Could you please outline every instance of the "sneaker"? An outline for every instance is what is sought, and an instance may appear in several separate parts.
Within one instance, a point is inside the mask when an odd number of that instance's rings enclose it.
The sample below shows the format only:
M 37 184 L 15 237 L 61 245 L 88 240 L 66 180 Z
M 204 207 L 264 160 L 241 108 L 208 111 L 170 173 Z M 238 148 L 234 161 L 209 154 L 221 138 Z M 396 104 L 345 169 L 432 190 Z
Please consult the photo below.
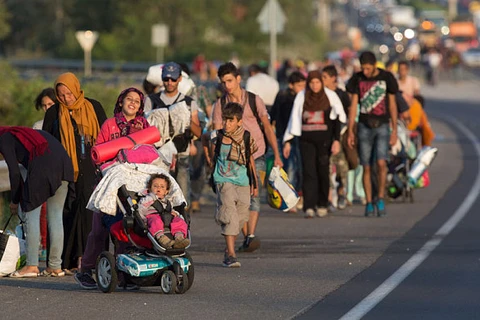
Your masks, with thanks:
M 92 290 L 97 288 L 97 285 L 91 274 L 87 272 L 78 272 L 74 274 L 74 280 L 79 284 L 81 288 L 88 290 Z
M 171 239 L 165 235 L 164 234 L 157 238 L 157 242 L 165 249 L 170 248 L 174 245 L 175 241 Z
M 374 215 L 375 214 L 373 205 L 370 201 L 370 203 L 367 203 L 365 209 L 365 217 L 369 217 Z
M 238 261 L 236 257 L 230 256 L 223 261 L 223 266 L 226 267 L 233 268 L 237 268 L 241 266 L 240 262 Z
M 122 290 L 133 291 L 141 289 L 138 287 L 140 286 L 130 283 L 126 284 L 120 283 L 117 285 L 117 289 Z
M 260 241 L 257 236 L 248 235 L 244 240 L 243 244 L 239 247 L 238 251 L 241 252 L 252 252 L 256 250 L 260 247 Z
M 332 204 L 334 203 L 330 202 L 329 201 L 327 211 L 331 213 L 333 213 L 337 211 L 337 208 Z
M 199 201 L 192 201 L 191 206 L 192 213 L 199 212 L 201 211 L 200 205 Z
M 362 197 L 361 196 L 360 201 L 362 205 L 366 205 L 367 203 L 367 201 L 365 197 Z
M 315 214 L 315 211 L 312 209 L 307 209 L 305 212 L 305 218 L 313 218 Z
M 181 249 L 185 248 L 190 244 L 190 240 L 181 236 L 177 236 L 174 241 L 173 248 L 177 249 Z
M 328 209 L 324 207 L 321 207 L 316 209 L 316 215 L 319 217 L 325 217 L 327 216 L 329 211 Z
M 347 206 L 347 200 L 345 196 L 343 195 L 339 195 L 338 198 L 338 204 L 337 202 L 338 209 L 342 210 L 346 208 Z
M 303 196 L 301 196 L 300 195 L 299 200 L 296 205 L 296 207 L 298 210 L 302 210 L 303 208 Z
M 380 217 L 384 217 L 386 214 L 385 204 L 383 199 L 379 199 L 376 203 L 377 212 L 377 216 Z

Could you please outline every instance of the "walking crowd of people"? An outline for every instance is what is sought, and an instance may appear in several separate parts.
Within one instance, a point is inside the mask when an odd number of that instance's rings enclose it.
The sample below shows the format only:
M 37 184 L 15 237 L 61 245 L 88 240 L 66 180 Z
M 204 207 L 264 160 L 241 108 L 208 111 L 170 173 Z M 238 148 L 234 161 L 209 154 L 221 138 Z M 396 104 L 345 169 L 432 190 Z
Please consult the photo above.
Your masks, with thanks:
M 35 101 L 37 109 L 43 108 L 45 115 L 43 122 L 37 122 L 32 129 L 21 127 L 0 127 L 0 151 L 8 165 L 11 187 L 10 213 L 17 215 L 21 210 L 26 226 L 26 265 L 13 273 L 9 277 L 25 277 L 73 275 L 83 289 L 97 288 L 93 273 L 97 256 L 109 246 L 110 223 L 106 222 L 102 212 L 87 209 L 87 204 L 101 176 L 90 155 L 93 147 L 150 127 L 149 114 L 157 109 L 167 108 L 183 103 L 188 109 L 188 127 L 180 134 L 171 136 L 176 151 L 170 171 L 185 196 L 188 211 L 193 214 L 202 211 L 200 200 L 210 172 L 212 176 L 212 187 L 216 194 L 215 220 L 226 243 L 222 265 L 226 267 L 241 267 L 236 252 L 252 252 L 260 248 L 261 242 L 256 232 L 261 216 L 262 190 L 268 177 L 267 162 L 284 169 L 301 200 L 288 214 L 295 214 L 302 209 L 304 218 L 325 217 L 353 205 L 363 205 L 365 217 L 384 217 L 387 213 L 387 179 L 390 148 L 397 144 L 398 122 L 404 122 L 408 129 L 421 135 L 421 145 L 431 145 L 434 135 L 425 111 L 418 79 L 409 74 L 409 64 L 405 61 L 398 61 L 398 74 L 379 67 L 374 52 L 364 51 L 355 59 L 350 57 L 342 62 L 325 61 L 323 65 L 300 69 L 285 64 L 279 72 L 279 81 L 267 74 L 257 63 L 248 67 L 248 78 L 245 82 L 238 66 L 229 61 L 217 67 L 218 84 L 215 97 L 211 97 L 206 87 L 194 83 L 187 66 L 172 62 L 150 68 L 141 90 L 133 87 L 124 89 L 118 96 L 113 115 L 107 116 L 100 102 L 86 96 L 76 76 L 70 72 L 59 75 L 53 86 L 42 91 Z M 153 235 L 162 246 L 184 248 L 190 244 L 185 223 L 173 209 L 168 212 L 175 234 L 173 241 L 164 235 L 164 222 L 151 205 L 157 198 L 166 209 L 167 202 L 163 200 L 170 188 L 170 179 L 162 174 L 150 178 L 148 199 L 140 203 L 143 217 Z M 38 267 L 40 238 L 42 251 L 48 248 L 47 268 L 41 272 Z M 193 69 L 206 77 L 202 62 L 198 57 Z M 117 244 L 115 253 L 124 251 L 126 244 Z M 241 233 L 243 237 L 240 247 L 235 248 L 237 238 Z

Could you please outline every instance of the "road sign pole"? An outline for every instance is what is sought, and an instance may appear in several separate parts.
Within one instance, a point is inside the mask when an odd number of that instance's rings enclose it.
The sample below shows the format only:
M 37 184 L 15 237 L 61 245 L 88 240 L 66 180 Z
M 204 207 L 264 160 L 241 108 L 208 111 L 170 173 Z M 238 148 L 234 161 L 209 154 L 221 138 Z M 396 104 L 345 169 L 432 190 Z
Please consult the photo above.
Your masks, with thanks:
M 91 50 L 84 50 L 84 76 L 87 77 L 91 77 L 92 73 L 92 63 L 91 54 Z
M 270 5 L 269 16 L 269 21 L 270 43 L 270 57 L 269 72 L 270 76 L 276 79 L 276 70 L 275 66 L 277 58 L 277 37 L 276 39 L 277 33 L 277 27 L 276 16 L 277 14 L 275 5 Z
M 270 45 L 269 49 L 270 53 L 269 74 L 276 79 L 277 44 L 277 34 L 281 34 L 283 30 L 286 19 L 285 15 L 277 0 L 268 0 L 265 4 L 257 18 L 257 20 L 260 24 L 260 32 L 270 35 Z

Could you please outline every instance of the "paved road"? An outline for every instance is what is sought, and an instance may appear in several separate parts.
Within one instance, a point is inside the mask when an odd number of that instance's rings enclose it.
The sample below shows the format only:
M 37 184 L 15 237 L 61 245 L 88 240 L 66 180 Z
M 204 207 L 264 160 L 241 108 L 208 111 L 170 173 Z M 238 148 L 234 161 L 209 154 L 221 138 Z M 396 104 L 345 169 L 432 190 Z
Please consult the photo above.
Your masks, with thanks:
M 359 319 L 364 315 L 363 319 L 476 319 L 480 317 L 480 309 L 478 305 L 480 256 L 478 231 L 479 219 L 476 210 L 478 203 L 479 156 L 474 144 L 478 147 L 480 134 L 478 119 L 479 115 L 476 90 L 476 84 L 470 83 L 460 89 L 464 96 L 460 100 L 444 86 L 434 89 L 428 87 L 429 101 L 429 114 L 436 119 L 445 121 L 453 126 L 462 153 L 449 154 L 449 165 L 462 162 L 463 168 L 458 178 L 428 216 L 421 220 L 403 237 L 391 245 L 381 258 L 351 281 L 298 317 L 298 319 Z M 404 270 L 413 263 L 412 253 L 417 252 L 428 240 L 430 244 L 440 242 L 430 255 L 402 282 L 396 287 L 392 285 L 397 279 L 405 276 Z M 451 217 L 463 213 L 467 214 L 450 234 L 437 232 Z M 449 137 L 442 137 L 435 143 L 436 147 L 448 141 Z M 364 299 L 383 283 L 382 289 Z M 393 290 L 388 295 L 381 291 Z M 421 253 L 425 253 L 428 249 L 423 247 Z M 445 166 L 444 172 L 450 170 Z M 457 91 L 460 87 L 453 86 Z M 433 183 L 441 182 L 434 179 Z M 422 257 L 415 255 L 414 259 Z M 398 270 L 403 264 L 403 270 Z
M 476 86 L 466 84 L 459 87 L 441 87 L 425 90 L 430 102 L 428 108 L 434 116 L 432 124 L 440 138 L 436 143 L 439 153 L 431 169 L 432 186 L 415 193 L 415 204 L 396 203 L 388 205 L 388 217 L 367 219 L 362 216 L 363 208 L 354 206 L 325 219 L 306 220 L 299 215 L 287 214 L 264 207 L 257 234 L 262 238 L 262 248 L 256 252 L 239 256 L 242 266 L 238 269 L 221 268 L 223 240 L 212 218 L 212 206 L 205 206 L 202 212 L 193 216 L 192 232 L 194 237 L 191 253 L 195 261 L 196 273 L 194 286 L 184 295 L 163 295 L 158 288 L 143 288 L 137 292 L 118 291 L 112 294 L 80 290 L 71 277 L 32 279 L 0 279 L 0 307 L 3 319 L 14 319 L 31 316 L 40 319 L 99 319 L 119 319 L 169 316 L 174 319 L 226 319 L 231 318 L 258 319 L 288 319 L 292 318 L 331 319 L 340 318 L 372 291 L 426 242 L 457 208 L 469 190 L 478 168 L 477 160 L 463 133 L 447 123 L 440 116 L 453 114 L 480 136 L 475 106 L 465 100 L 476 100 L 479 94 Z M 475 217 L 468 216 L 459 227 L 458 243 L 455 239 L 456 230 L 444 241 L 442 246 L 403 284 L 368 314 L 366 318 L 390 318 L 393 310 L 401 319 L 407 310 L 414 319 L 428 310 L 428 306 L 440 312 L 441 301 L 448 298 L 448 291 L 459 292 L 459 287 L 478 296 L 478 289 L 466 282 L 471 272 L 478 271 L 478 248 L 469 235 L 477 232 Z M 433 97 L 444 98 L 442 94 L 451 100 L 446 103 L 433 103 Z M 395 302 L 411 303 L 416 307 L 402 308 Z M 439 282 L 446 275 L 450 276 L 447 282 Z M 456 270 L 455 274 L 444 274 L 450 269 Z M 457 307 L 471 304 L 471 299 Z M 466 312 L 457 318 L 468 318 Z M 457 262 L 465 262 L 460 269 Z

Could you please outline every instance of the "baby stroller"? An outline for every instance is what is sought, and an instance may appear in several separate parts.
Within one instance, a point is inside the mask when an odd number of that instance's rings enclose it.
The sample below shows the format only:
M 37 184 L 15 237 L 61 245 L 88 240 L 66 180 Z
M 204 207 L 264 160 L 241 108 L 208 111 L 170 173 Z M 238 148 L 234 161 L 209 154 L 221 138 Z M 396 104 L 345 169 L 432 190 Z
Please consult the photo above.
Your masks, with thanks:
M 413 189 L 408 180 L 408 173 L 410 169 L 412 161 L 415 159 L 417 151 L 416 142 L 412 140 L 412 136 L 410 132 L 402 121 L 399 121 L 397 127 L 397 137 L 398 137 L 396 145 L 392 146 L 390 150 L 390 158 L 388 162 L 387 185 L 387 195 L 392 201 L 402 197 L 403 202 L 409 200 L 411 204 L 414 202 Z
M 119 275 L 123 276 L 125 286 L 130 283 L 139 286 L 160 286 L 162 291 L 167 294 L 177 293 L 183 294 L 192 286 L 194 279 L 194 270 L 193 261 L 187 250 L 190 245 L 183 249 L 163 248 L 149 232 L 145 222 L 141 218 L 137 209 L 138 193 L 146 188 L 146 184 L 151 174 L 156 173 L 162 173 L 168 176 L 173 184 L 167 197 L 173 208 L 183 216 L 188 226 L 188 232 L 187 236 L 191 244 L 190 225 L 190 218 L 185 209 L 186 201 L 176 181 L 169 175 L 168 171 L 156 165 L 131 163 L 114 164 L 103 171 L 103 177 L 95 189 L 89 203 L 89 207 L 113 216 L 120 212 L 123 219 L 112 226 L 111 233 L 117 241 L 128 241 L 132 246 L 126 253 L 120 254 L 116 257 L 108 251 L 102 252 L 97 259 L 96 268 L 97 286 L 105 293 L 110 293 L 115 289 L 119 280 Z M 166 225 L 165 234 L 172 237 Z

